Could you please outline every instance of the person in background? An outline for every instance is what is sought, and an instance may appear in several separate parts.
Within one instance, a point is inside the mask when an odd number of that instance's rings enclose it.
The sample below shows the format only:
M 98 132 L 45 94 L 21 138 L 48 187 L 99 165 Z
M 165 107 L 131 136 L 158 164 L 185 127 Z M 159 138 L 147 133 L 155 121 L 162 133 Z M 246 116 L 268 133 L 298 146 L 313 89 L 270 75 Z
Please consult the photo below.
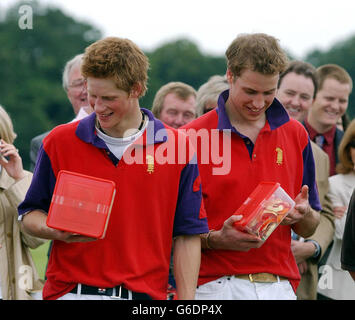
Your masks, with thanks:
M 176 129 L 190 122 L 196 118 L 196 92 L 194 88 L 187 84 L 180 82 L 169 82 L 160 88 L 157 92 L 153 100 L 152 111 L 153 115 L 169 126 Z
M 22 160 L 17 149 L 13 144 L 16 137 L 11 119 L 3 107 L 0 105 L 0 215 L 0 299 L 7 300 L 25 300 L 40 299 L 43 284 L 39 278 L 29 249 L 38 247 L 47 241 L 34 237 L 24 232 L 18 220 L 17 207 L 24 198 L 31 182 L 32 177 L 32 173 L 23 169 Z
M 71 59 L 66 63 L 63 71 L 62 80 L 62 86 L 73 109 L 75 117 L 71 122 L 80 120 L 93 112 L 93 110 L 88 102 L 87 96 L 87 92 L 84 78 L 81 73 L 81 67 L 83 56 L 83 54 L 78 54 Z M 30 171 L 34 171 L 39 151 L 43 143 L 43 139 L 47 136 L 50 131 L 47 131 L 35 137 L 31 140 L 30 147 Z M 52 241 L 49 246 L 47 255 L 49 259 L 49 256 L 52 245 Z
M 330 163 L 330 176 L 335 174 L 336 164 L 339 162 L 337 150 L 344 132 L 337 128 L 338 121 L 345 113 L 348 107 L 349 96 L 352 91 L 353 83 L 351 77 L 345 69 L 335 64 L 328 64 L 319 67 L 316 72 L 318 88 L 317 94 L 305 120 L 305 126 L 310 136 L 310 139 L 318 144 L 328 155 Z
M 197 92 L 196 103 L 196 110 L 197 118 L 204 114 L 216 108 L 217 107 L 218 99 L 220 93 L 228 89 L 229 87 L 226 76 L 216 75 L 210 77 L 208 81 L 200 86 Z
M 341 260 L 341 266 L 343 270 L 347 270 L 355 282 L 355 237 L 354 238 L 355 232 L 355 187 L 349 204 L 345 226 L 342 245 Z
M 307 300 L 315 300 L 317 297 L 318 273 L 318 263 L 332 241 L 334 233 L 334 217 L 330 200 L 327 194 L 329 187 L 328 179 L 329 175 L 329 160 L 327 154 L 317 145 L 311 140 L 311 145 L 314 158 L 316 165 L 316 180 L 318 189 L 319 197 L 322 207 L 320 218 L 320 222 L 315 232 L 312 236 L 305 239 L 294 236 L 295 240 L 291 240 L 291 246 L 297 262 L 301 276 L 301 281 L 297 291 L 297 295 L 298 299 Z M 316 95 L 317 91 L 316 69 L 308 63 L 301 61 L 291 61 L 286 69 L 281 75 L 278 83 L 277 98 L 285 108 L 291 118 L 303 123 Z
M 87 81 L 88 101 L 95 112 L 79 121 L 58 126 L 44 139 L 31 185 L 24 200 L 19 206 L 19 214 L 25 229 L 32 234 L 54 240 L 46 275 L 47 279 L 43 291 L 43 299 L 96 300 L 124 299 L 135 300 L 166 299 L 171 248 L 174 240 L 174 270 L 178 299 L 193 299 L 199 270 L 201 249 L 200 234 L 207 232 L 208 226 L 203 205 L 199 171 L 194 152 L 183 155 L 183 159 L 173 152 L 183 146 L 187 149 L 190 144 L 188 138 L 156 119 L 150 111 L 139 107 L 139 99 L 146 93 L 149 64 L 148 58 L 138 46 L 128 39 L 109 37 L 98 41 L 86 48 L 81 71 Z M 58 172 L 62 169 L 113 181 L 116 185 L 117 191 L 111 212 L 105 238 L 98 240 L 48 227 L 46 220 Z M 174 162 L 163 162 L 159 151 L 165 148 L 174 154 Z M 131 158 L 132 154 L 143 157 L 137 160 Z
M 345 225 L 347 217 L 346 213 L 349 207 L 349 202 L 355 187 L 355 120 L 352 120 L 347 129 L 340 144 L 338 149 L 339 163 L 337 166 L 337 174 L 329 178 L 329 196 L 332 202 L 334 208 L 335 222 L 334 244 L 333 245 L 326 263 L 327 268 L 330 268 L 331 270 L 326 269 L 319 279 L 318 292 L 321 298 L 340 300 L 355 300 L 355 284 L 348 272 L 341 269 L 341 251 Z M 332 278 L 331 283 L 325 281 L 331 272 Z
M 74 111 L 75 117 L 72 121 L 76 121 L 81 119 L 94 111 L 92 109 L 88 104 L 86 87 L 85 82 L 80 70 L 83 56 L 83 54 L 78 54 L 67 62 L 64 68 L 62 79 L 62 84 L 65 91 Z M 48 131 L 35 137 L 31 140 L 30 151 L 30 170 L 33 171 L 36 163 L 38 152 L 45 136 L 50 132 Z
M 201 139 L 197 139 L 198 162 L 200 166 L 203 195 L 210 231 L 201 236 L 202 251 L 200 271 L 196 299 L 249 300 L 296 299 L 295 293 L 300 277 L 295 259 L 291 251 L 291 229 L 304 238 L 311 236 L 319 223 L 319 213 L 313 209 L 321 210 L 316 186 L 314 162 L 307 132 L 299 122 L 290 118 L 284 108 L 275 98 L 279 76 L 287 67 L 288 59 L 286 53 L 281 49 L 277 39 L 265 34 L 240 34 L 230 45 L 226 52 L 229 89 L 221 93 L 216 112 L 208 112 L 182 128 L 191 137 L 201 131 L 210 133 L 208 142 L 211 152 L 208 159 L 200 147 Z M 243 217 L 234 214 L 261 181 L 278 182 L 296 203 L 294 208 L 264 243 L 258 236 L 239 231 L 233 224 Z M 222 163 L 213 161 L 215 154 L 223 151 L 226 155 L 223 172 L 219 170 Z
M 189 85 L 182 82 L 169 82 L 160 88 L 157 92 L 154 98 L 152 108 L 152 112 L 155 117 L 171 127 L 177 129 L 190 122 L 196 118 L 196 92 L 194 88 Z M 169 281 L 167 291 L 168 299 L 172 300 L 176 298 L 176 286 L 173 269 L 173 250 L 172 248 L 169 275 Z

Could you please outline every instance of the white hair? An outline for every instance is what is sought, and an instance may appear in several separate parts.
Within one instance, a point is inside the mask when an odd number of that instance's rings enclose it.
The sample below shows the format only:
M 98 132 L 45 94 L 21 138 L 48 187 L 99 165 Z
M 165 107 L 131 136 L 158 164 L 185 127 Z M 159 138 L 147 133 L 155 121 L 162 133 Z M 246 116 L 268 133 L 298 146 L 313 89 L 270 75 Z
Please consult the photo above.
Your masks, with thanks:
M 76 66 L 77 64 L 81 64 L 83 56 L 83 54 L 79 54 L 67 62 L 64 68 L 62 79 L 62 84 L 65 91 L 67 91 L 69 86 L 69 76 L 71 69 L 72 71 L 73 66 Z

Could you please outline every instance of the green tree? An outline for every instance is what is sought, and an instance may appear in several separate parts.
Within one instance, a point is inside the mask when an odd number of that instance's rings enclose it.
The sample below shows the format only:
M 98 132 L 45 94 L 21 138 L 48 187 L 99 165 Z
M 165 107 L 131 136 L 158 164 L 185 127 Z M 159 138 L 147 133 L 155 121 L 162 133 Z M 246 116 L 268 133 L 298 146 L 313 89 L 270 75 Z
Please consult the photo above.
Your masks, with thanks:
M 89 24 L 78 22 L 66 15 L 60 10 L 56 8 L 46 7 L 35 1 L 29 3 L 20 1 L 8 10 L 0 25 L 0 41 L 1 45 L 0 56 L 1 65 L 0 72 L 0 102 L 11 116 L 18 137 L 15 142 L 16 146 L 20 149 L 25 168 L 29 168 L 29 153 L 30 141 L 34 136 L 51 129 L 56 125 L 70 121 L 73 117 L 73 111 L 62 87 L 62 71 L 67 60 L 79 53 L 83 52 L 88 45 L 101 37 L 101 32 Z M 32 8 L 32 29 L 21 28 L 19 22 L 23 13 L 20 9 L 24 4 Z
M 150 65 L 148 85 L 148 91 L 141 101 L 141 106 L 151 108 L 155 94 L 163 84 L 173 81 L 180 81 L 189 84 L 197 90 L 203 83 L 207 81 L 210 76 L 217 74 L 224 74 L 226 70 L 226 63 L 224 57 L 216 57 L 202 54 L 198 47 L 194 43 L 187 39 L 179 39 L 165 44 L 151 52 L 146 53 L 150 61 Z
M 224 56 L 212 56 L 208 54 L 203 54 L 195 43 L 187 39 L 178 39 L 178 40 L 166 43 L 152 51 L 147 53 L 150 62 L 150 66 L 148 86 L 148 91 L 141 101 L 141 105 L 146 107 L 151 108 L 154 97 L 159 88 L 165 84 L 172 81 L 180 81 L 188 84 L 195 88 L 196 90 L 212 76 L 217 74 L 222 76 L 226 71 L 226 60 Z M 292 55 L 287 52 L 288 56 L 292 59 Z
M 313 50 L 306 55 L 305 60 L 306 61 L 312 64 L 316 67 L 326 64 L 336 64 L 342 67 L 347 70 L 354 82 L 355 80 L 355 62 L 354 58 L 355 54 L 355 35 L 345 40 L 340 41 L 335 44 L 328 50 L 323 51 L 318 49 Z M 347 112 L 350 117 L 353 118 L 355 117 L 355 95 L 352 93 L 349 98 L 349 106 Z

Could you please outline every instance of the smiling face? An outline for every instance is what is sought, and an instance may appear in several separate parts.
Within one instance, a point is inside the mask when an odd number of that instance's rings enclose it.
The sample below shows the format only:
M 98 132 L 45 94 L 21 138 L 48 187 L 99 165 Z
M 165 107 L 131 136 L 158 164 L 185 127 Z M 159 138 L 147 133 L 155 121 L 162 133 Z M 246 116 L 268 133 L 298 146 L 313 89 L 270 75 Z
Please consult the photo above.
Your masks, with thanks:
M 137 110 L 138 112 L 138 123 L 140 120 L 140 114 L 138 100 L 139 91 L 132 90 L 131 94 L 129 94 L 125 91 L 118 89 L 113 79 L 109 78 L 95 78 L 89 77 L 87 80 L 87 86 L 89 102 L 95 113 L 101 127 L 107 135 L 114 137 L 122 137 L 125 131 L 129 129 L 134 128 L 137 122 Z
M 189 96 L 186 100 L 180 98 L 173 92 L 166 95 L 164 99 L 163 105 L 160 116 L 160 120 L 172 127 L 176 129 L 190 122 L 195 119 L 195 108 L 196 100 L 193 95 Z
M 295 119 L 301 122 L 305 119 L 313 101 L 314 90 L 315 90 L 313 82 L 311 78 L 294 72 L 290 72 L 283 77 L 279 86 L 276 97 L 283 105 L 291 118 Z
M 232 117 L 237 119 L 240 123 L 251 124 L 265 118 L 265 112 L 272 103 L 275 97 L 279 75 L 266 75 L 247 69 L 241 73 L 241 76 L 234 77 L 228 69 L 227 74 L 227 78 L 230 85 L 230 92 L 227 104 L 227 111 Z
M 315 99 L 313 104 L 309 112 L 308 121 L 319 133 L 323 133 L 329 130 L 336 125 L 340 117 L 346 112 L 348 105 L 348 100 L 351 89 L 349 84 L 344 84 L 332 78 L 328 78 L 324 81 L 323 86 L 318 92 Z

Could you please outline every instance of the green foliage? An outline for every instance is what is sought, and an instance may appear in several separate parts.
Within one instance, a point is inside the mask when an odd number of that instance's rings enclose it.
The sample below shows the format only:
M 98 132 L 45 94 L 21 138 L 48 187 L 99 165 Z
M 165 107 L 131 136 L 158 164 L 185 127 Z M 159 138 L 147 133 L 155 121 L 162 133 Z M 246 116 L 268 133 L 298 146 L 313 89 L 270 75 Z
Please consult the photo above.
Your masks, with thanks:
M 67 60 L 80 53 L 93 41 L 95 41 L 101 37 L 101 32 L 88 24 L 76 22 L 73 18 L 67 16 L 58 9 L 42 6 L 37 1 L 33 1 L 29 4 L 33 11 L 33 24 L 32 29 L 21 29 L 19 25 L 20 13 L 19 8 L 24 4 L 28 5 L 28 2 L 19 2 L 7 11 L 5 18 L 0 22 L 0 41 L 1 45 L 0 56 L 1 65 L 0 72 L 0 102 L 11 116 L 18 137 L 15 142 L 16 146 L 20 149 L 25 168 L 29 168 L 29 153 L 30 141 L 34 136 L 51 129 L 57 125 L 71 120 L 74 114 L 71 106 L 62 87 L 62 71 Z
M 151 108 L 155 93 L 165 84 L 172 81 L 180 81 L 189 84 L 197 90 L 203 83 L 207 81 L 210 76 L 217 74 L 223 75 L 227 69 L 224 57 L 214 57 L 202 54 L 197 46 L 192 42 L 186 39 L 180 39 L 166 44 L 147 54 L 149 58 L 150 64 L 148 87 L 148 91 L 141 101 L 141 106 Z
M 25 169 L 29 168 L 29 155 L 30 141 L 34 136 L 51 129 L 56 125 L 70 121 L 73 117 L 73 110 L 62 87 L 62 73 L 65 63 L 76 54 L 83 52 L 86 47 L 94 41 L 101 38 L 101 31 L 89 24 L 77 21 L 60 10 L 54 7 L 47 7 L 36 1 L 27 2 L 23 1 L 18 3 L 8 10 L 0 22 L 0 42 L 1 46 L 0 55 L 1 66 L 0 71 L 0 101 L 12 118 L 18 137 L 15 142 L 21 153 Z M 187 39 L 179 39 L 163 45 L 150 52 L 145 52 L 150 60 L 150 66 L 147 94 L 139 101 L 142 107 L 151 108 L 155 93 L 163 85 L 171 81 L 181 81 L 193 86 L 196 90 L 213 75 L 217 74 L 222 75 L 226 72 L 226 62 L 224 56 L 212 56 L 201 53 L 196 44 Z M 328 63 L 335 63 L 344 67 L 355 80 L 355 35 L 349 39 L 338 43 L 327 51 L 314 50 L 303 59 L 317 66 Z M 28 5 L 33 9 L 33 28 L 22 30 L 19 25 L 19 20 L 21 16 L 19 9 L 23 4 Z M 348 112 L 351 117 L 355 117 L 355 98 L 351 94 Z M 292 59 L 292 53 L 287 52 L 288 56 Z

